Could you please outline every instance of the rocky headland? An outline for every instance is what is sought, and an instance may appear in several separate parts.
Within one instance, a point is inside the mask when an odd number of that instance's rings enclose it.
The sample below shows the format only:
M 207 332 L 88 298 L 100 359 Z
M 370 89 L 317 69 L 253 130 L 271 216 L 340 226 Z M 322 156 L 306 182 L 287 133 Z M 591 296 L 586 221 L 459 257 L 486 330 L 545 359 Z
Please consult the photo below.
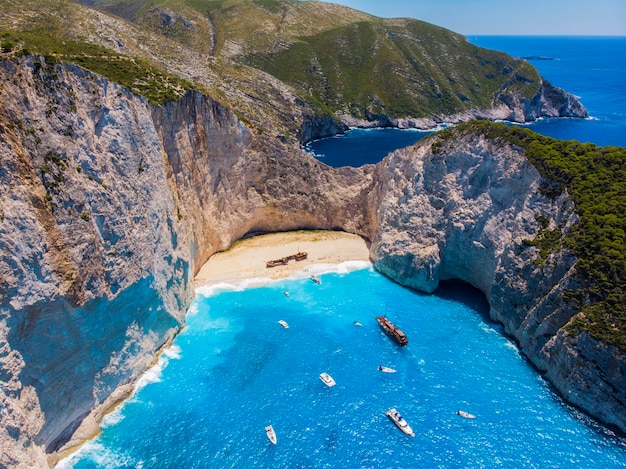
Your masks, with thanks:
M 537 190 L 543 178 L 517 147 L 500 143 L 470 132 L 439 143 L 436 137 L 392 154 L 376 166 L 334 169 L 276 138 L 255 134 L 223 106 L 195 91 L 162 106 L 153 105 L 124 88 L 76 66 L 30 57 L 1 63 L 2 101 L 0 108 L 0 172 L 2 179 L 0 234 L 2 377 L 2 465 L 44 467 L 71 444 L 74 431 L 93 432 L 96 420 L 151 363 L 155 354 L 178 332 L 193 295 L 193 276 L 207 258 L 248 234 L 305 228 L 341 230 L 360 235 L 371 241 L 371 255 L 377 269 L 402 284 L 430 293 L 442 279 L 462 279 L 484 292 L 490 304 L 492 314 L 518 342 L 521 349 L 567 399 L 607 423 L 626 429 L 624 418 L 625 361 L 622 353 L 586 334 L 570 335 L 562 328 L 576 312 L 558 293 L 575 286 L 575 256 L 562 248 L 540 266 L 533 262 L 538 252 L 523 241 L 537 236 L 542 218 L 565 229 L 577 220 L 566 192 L 553 200 Z

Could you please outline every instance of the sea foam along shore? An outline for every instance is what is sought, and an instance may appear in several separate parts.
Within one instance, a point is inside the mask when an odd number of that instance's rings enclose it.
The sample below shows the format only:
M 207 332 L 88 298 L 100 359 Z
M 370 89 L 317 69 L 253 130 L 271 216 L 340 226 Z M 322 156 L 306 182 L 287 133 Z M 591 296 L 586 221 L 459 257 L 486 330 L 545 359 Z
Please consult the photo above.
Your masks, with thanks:
M 310 275 L 323 272 L 325 264 L 335 265 L 347 262 L 369 262 L 369 250 L 366 241 L 359 236 L 343 232 L 331 231 L 298 231 L 277 233 L 256 236 L 239 241 L 226 251 L 214 254 L 203 266 L 196 276 L 194 282 L 197 290 L 203 287 L 219 284 L 239 285 L 248 280 L 263 284 L 273 280 L 306 274 Z M 265 262 L 293 255 L 299 252 L 308 253 L 307 259 L 300 261 L 290 260 L 288 264 L 267 268 Z

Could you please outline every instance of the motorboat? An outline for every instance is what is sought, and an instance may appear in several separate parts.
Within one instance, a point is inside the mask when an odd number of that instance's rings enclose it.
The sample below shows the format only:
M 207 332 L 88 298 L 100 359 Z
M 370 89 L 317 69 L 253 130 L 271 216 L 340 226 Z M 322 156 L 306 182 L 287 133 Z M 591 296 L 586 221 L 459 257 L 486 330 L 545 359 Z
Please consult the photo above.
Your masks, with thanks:
M 278 321 L 279 324 L 286 329 L 290 328 L 289 327 L 288 323 L 284 320 L 282 320 L 282 319 Z
M 331 387 L 335 386 L 336 384 L 335 380 L 328 374 L 328 373 L 324 372 L 319 375 L 320 379 L 326 386 Z
M 276 444 L 277 444 L 277 438 L 276 433 L 272 426 L 273 425 L 269 425 L 265 427 L 265 431 L 267 436 L 271 443 Z
M 317 276 L 316 275 L 312 275 L 311 278 L 315 283 L 319 284 L 321 283 L 321 279 Z
M 358 327 L 362 327 L 362 323 L 361 323 L 358 321 L 354 321 L 354 325 Z
M 407 422 L 394 407 L 393 409 L 388 410 L 385 414 L 402 432 L 413 437 L 415 436 L 414 431 Z
M 457 410 L 457 415 L 467 419 L 472 419 L 476 418 L 475 415 L 472 414 L 462 410 Z
M 392 368 L 380 365 L 379 365 L 377 369 L 382 372 L 387 373 L 396 373 L 396 370 Z

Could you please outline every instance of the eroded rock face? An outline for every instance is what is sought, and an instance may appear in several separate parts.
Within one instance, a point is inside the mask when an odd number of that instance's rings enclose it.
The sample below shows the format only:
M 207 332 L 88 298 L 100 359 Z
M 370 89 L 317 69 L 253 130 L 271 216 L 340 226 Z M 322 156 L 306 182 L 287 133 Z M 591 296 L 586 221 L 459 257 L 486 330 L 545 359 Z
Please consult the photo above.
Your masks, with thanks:
M 0 316 L 3 356 L 20 358 L 20 368 L 3 363 L 16 386 L 1 389 L 7 411 L 1 419 L 15 419 L 24 408 L 22 425 L 15 424 L 0 439 L 3 447 L 22 440 L 49 452 L 61 446 L 88 412 L 103 402 L 118 386 L 131 381 L 149 365 L 155 353 L 179 328 L 192 295 L 192 274 L 186 230 L 176 219 L 177 207 L 168 183 L 159 136 L 151 122 L 150 108 L 138 97 L 117 86 L 75 67 L 52 65 L 33 59 L 18 63 L 2 63 L 2 104 L 0 108 L 0 171 L 2 182 L 0 234 Z
M 3 188 L 0 198 L 0 330 L 3 414 L 0 427 L 1 465 L 41 466 L 46 454 L 62 448 L 91 410 L 111 404 L 107 399 L 117 388 L 131 382 L 150 365 L 156 352 L 174 336 L 193 297 L 192 276 L 210 255 L 249 233 L 310 228 L 341 229 L 365 235 L 372 230 L 366 198 L 371 182 L 367 169 L 334 171 L 300 150 L 285 146 L 279 139 L 255 135 L 227 109 L 194 91 L 179 101 L 158 108 L 114 84 L 74 66 L 48 63 L 32 57 L 17 62 L 3 62 L 0 71 L 2 87 L 0 110 L 0 178 Z
M 385 114 L 377 115 L 368 115 L 368 119 L 358 119 L 350 115 L 341 115 L 340 117 L 343 123 L 351 127 L 386 127 L 391 126 L 403 129 L 412 128 L 427 130 L 444 123 L 453 124 L 479 119 L 496 120 L 502 120 L 520 123 L 532 122 L 543 117 L 564 117 L 587 118 L 589 113 L 576 97 L 562 89 L 542 80 L 540 89 L 533 98 L 526 98 L 517 94 L 502 93 L 489 109 L 472 108 L 465 111 L 450 115 L 434 115 L 429 117 L 419 118 L 406 117 L 402 118 L 391 118 Z
M 538 357 L 538 363 L 546 372 L 546 376 L 551 382 L 560 384 L 559 390 L 568 401 L 587 411 L 600 420 L 624 431 L 624 408 L 626 404 L 626 389 L 625 385 L 626 363 L 623 353 L 597 340 L 585 332 L 574 338 L 561 330 L 546 343 Z
M 575 257 L 562 247 L 542 260 L 538 249 L 523 241 L 536 238 L 541 228 L 539 222 L 549 221 L 548 229 L 559 227 L 564 234 L 576 220 L 571 201 L 565 193 L 553 200 L 543 195 L 540 189 L 541 175 L 526 159 L 520 149 L 500 145 L 471 134 L 434 153 L 428 140 L 393 153 L 377 166 L 374 176 L 376 183 L 377 230 L 372 240 L 371 252 L 376 268 L 399 283 L 424 292 L 433 292 L 441 280 L 459 279 L 467 282 L 484 292 L 489 303 L 491 319 L 503 324 L 507 333 L 517 341 L 522 351 L 569 401 L 605 422 L 626 430 L 626 358 L 622 352 L 599 342 L 585 333 L 578 337 L 569 336 L 562 328 L 577 312 L 562 299 L 563 291 L 579 289 L 575 275 Z
M 534 263 L 536 248 L 524 247 L 522 239 L 536 237 L 538 213 L 565 228 L 575 220 L 566 195 L 554 201 L 540 195 L 538 173 L 516 149 L 502 148 L 476 137 L 454 142 L 435 155 L 428 140 L 393 154 L 377 166 L 331 169 L 283 140 L 246 127 L 227 109 L 196 92 L 189 92 L 180 100 L 158 108 L 116 85 L 72 65 L 47 63 L 34 57 L 2 62 L 0 70 L 0 295 L 0 466 L 45 467 L 47 454 L 63 447 L 81 422 L 90 423 L 130 383 L 150 365 L 155 353 L 177 333 L 193 295 L 192 276 L 208 257 L 249 233 L 301 229 L 339 229 L 372 239 L 372 256 L 379 270 L 401 283 L 423 291 L 433 291 L 441 279 L 461 278 L 484 291 L 490 303 L 492 318 L 502 322 L 524 351 L 571 401 L 603 419 L 626 429 L 624 422 L 609 416 L 626 414 L 621 394 L 607 392 L 613 387 L 625 389 L 623 361 L 615 351 L 589 340 L 571 339 L 560 330 L 573 313 L 560 299 L 559 290 L 575 286 L 571 273 L 575 259 L 566 252 L 553 253 L 542 266 Z M 303 131 L 313 136 L 336 124 L 329 122 Z

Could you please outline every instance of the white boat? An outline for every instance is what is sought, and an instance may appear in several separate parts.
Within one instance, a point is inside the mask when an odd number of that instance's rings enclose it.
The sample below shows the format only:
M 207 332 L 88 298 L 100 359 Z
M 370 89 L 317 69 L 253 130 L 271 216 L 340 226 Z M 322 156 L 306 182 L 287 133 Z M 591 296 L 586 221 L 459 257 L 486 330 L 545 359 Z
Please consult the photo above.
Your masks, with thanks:
M 291 296 L 290 295 L 288 291 L 283 291 L 283 294 L 287 297 Z
M 311 278 L 315 283 L 319 284 L 321 283 L 321 279 L 317 276 L 316 275 L 312 275 Z
M 278 321 L 279 324 L 286 329 L 290 328 L 289 327 L 288 323 L 282 319 Z
M 319 375 L 320 379 L 326 386 L 331 387 L 335 386 L 336 384 L 335 380 L 328 374 L 328 373 L 324 372 Z
M 396 373 L 396 371 L 395 369 L 380 365 L 377 369 L 385 373 Z
M 410 426 L 404 418 L 400 414 L 395 408 L 391 408 L 393 409 L 388 410 L 385 414 L 402 432 L 413 437 L 415 436 L 414 432 Z
M 362 323 L 361 323 L 358 321 L 354 321 L 354 325 L 358 327 L 362 327 Z
M 277 444 L 277 438 L 276 433 L 272 426 L 273 425 L 269 425 L 265 427 L 265 431 L 268 438 L 273 444 Z
M 461 417 L 469 419 L 473 419 L 476 418 L 475 415 L 474 415 L 462 410 L 457 410 L 457 415 L 461 416 Z

